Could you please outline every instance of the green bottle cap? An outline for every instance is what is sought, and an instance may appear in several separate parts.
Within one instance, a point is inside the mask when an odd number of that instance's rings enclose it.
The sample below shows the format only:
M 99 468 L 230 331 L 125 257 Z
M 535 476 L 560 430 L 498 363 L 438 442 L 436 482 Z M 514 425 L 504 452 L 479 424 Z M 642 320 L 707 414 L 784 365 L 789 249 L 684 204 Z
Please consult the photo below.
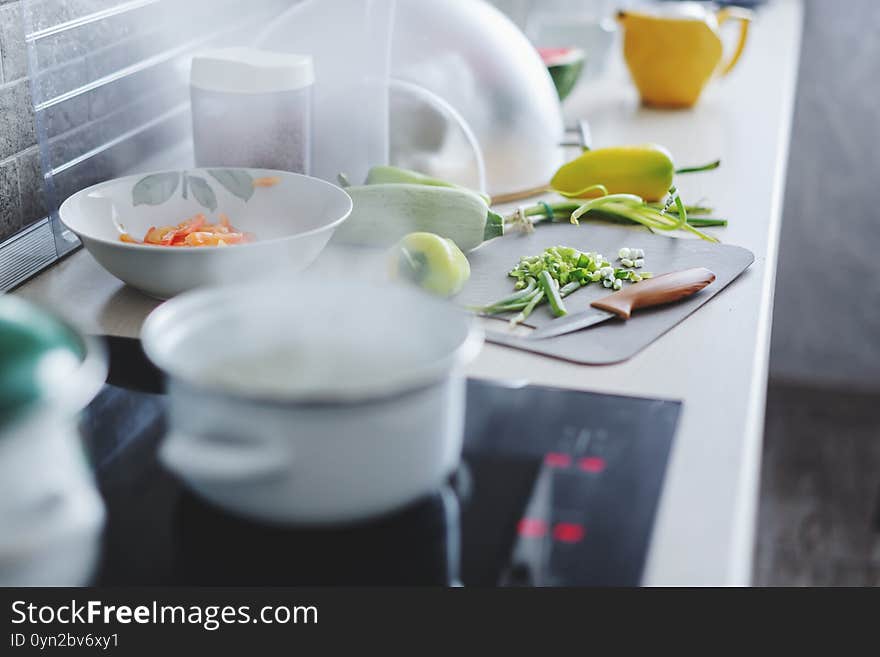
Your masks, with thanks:
M 86 346 L 76 331 L 48 312 L 19 298 L 8 295 L 0 295 L 0 429 L 40 403 L 51 399 L 56 392 L 67 384 L 80 367 L 86 355 Z

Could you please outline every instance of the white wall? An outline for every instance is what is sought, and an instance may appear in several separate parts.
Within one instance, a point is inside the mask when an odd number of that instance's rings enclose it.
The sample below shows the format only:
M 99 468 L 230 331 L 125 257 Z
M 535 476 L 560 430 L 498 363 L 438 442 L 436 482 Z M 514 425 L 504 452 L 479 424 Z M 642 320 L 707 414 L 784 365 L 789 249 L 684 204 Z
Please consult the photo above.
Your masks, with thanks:
M 880 389 L 880 38 L 880 3 L 875 0 L 848 0 L 844 2 L 806 0 L 805 31 L 785 202 L 771 354 L 771 377 L 811 384 Z

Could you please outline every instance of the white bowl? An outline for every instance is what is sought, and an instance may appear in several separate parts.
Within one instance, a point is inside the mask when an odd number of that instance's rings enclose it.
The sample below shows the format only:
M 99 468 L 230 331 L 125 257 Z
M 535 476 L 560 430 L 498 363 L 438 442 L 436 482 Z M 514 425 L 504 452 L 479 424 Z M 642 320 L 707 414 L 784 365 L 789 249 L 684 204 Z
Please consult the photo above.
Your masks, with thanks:
M 80 238 L 86 248 L 105 269 L 121 280 L 153 297 L 165 299 L 192 288 L 238 282 L 288 271 L 302 270 L 313 262 L 326 245 L 335 230 L 350 214 L 353 202 L 344 190 L 323 180 L 287 172 L 257 169 L 228 169 L 216 168 L 134 175 L 105 182 L 80 191 L 66 200 L 59 210 L 60 220 Z M 228 247 L 163 247 L 120 242 L 119 235 L 124 230 L 140 241 L 151 226 L 175 225 L 202 212 L 214 223 L 224 213 L 236 228 L 256 234 L 256 242 Z M 279 179 L 276 185 L 256 188 L 250 181 L 270 177 Z

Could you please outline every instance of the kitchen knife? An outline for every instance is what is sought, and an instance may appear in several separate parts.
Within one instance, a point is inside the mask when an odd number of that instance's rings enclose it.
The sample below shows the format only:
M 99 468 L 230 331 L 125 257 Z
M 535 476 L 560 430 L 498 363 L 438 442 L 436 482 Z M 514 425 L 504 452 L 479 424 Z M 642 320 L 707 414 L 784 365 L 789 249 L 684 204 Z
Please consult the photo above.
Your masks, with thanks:
M 589 310 L 561 317 L 550 324 L 523 337 L 530 340 L 539 340 L 563 335 L 586 328 L 615 317 L 625 320 L 629 319 L 634 310 L 673 303 L 697 293 L 715 280 L 715 274 L 704 267 L 685 270 L 666 274 L 631 285 L 611 295 L 593 302 Z

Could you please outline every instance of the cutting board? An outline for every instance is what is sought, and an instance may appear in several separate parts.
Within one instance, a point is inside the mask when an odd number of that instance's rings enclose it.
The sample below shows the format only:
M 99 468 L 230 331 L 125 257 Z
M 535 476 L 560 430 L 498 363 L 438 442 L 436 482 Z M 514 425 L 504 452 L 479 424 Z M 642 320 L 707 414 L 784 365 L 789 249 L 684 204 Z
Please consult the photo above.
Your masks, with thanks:
M 579 226 L 563 223 L 538 226 L 533 234 L 513 234 L 490 241 L 469 255 L 472 274 L 468 284 L 456 300 L 467 306 L 483 306 L 513 294 L 513 279 L 507 275 L 523 256 L 535 255 L 554 245 L 570 246 L 583 251 L 598 251 L 618 267 L 617 254 L 621 247 L 642 248 L 645 252 L 645 270 L 657 275 L 694 267 L 706 267 L 715 273 L 716 281 L 691 298 L 671 305 L 637 311 L 629 321 L 612 320 L 585 330 L 545 340 L 527 340 L 513 334 L 505 335 L 508 330 L 507 321 L 493 321 L 495 332 L 486 338 L 492 342 L 581 364 L 612 364 L 630 358 L 690 315 L 722 290 L 754 262 L 754 254 L 742 247 L 711 243 L 703 240 L 668 237 L 629 227 L 586 223 Z M 570 313 L 586 310 L 591 302 L 613 292 L 597 284 L 592 284 L 566 297 L 566 306 Z M 526 325 L 537 328 L 555 320 L 545 303 L 529 317 Z

